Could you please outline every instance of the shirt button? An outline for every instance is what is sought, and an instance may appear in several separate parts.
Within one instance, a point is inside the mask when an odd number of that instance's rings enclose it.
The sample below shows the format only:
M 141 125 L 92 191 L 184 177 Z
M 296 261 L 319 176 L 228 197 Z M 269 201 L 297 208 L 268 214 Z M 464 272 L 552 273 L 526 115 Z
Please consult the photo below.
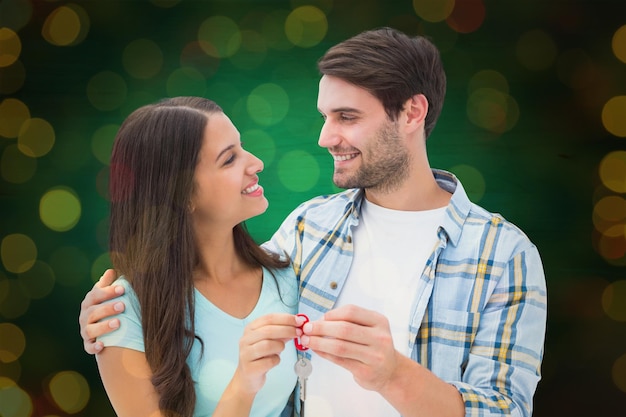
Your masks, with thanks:
M 346 240 L 347 242 L 348 243 L 352 243 L 352 239 L 351 236 L 347 236 Z
M 336 289 L 338 285 L 337 282 L 333 281 L 330 283 L 330 287 L 333 291 L 334 290 Z

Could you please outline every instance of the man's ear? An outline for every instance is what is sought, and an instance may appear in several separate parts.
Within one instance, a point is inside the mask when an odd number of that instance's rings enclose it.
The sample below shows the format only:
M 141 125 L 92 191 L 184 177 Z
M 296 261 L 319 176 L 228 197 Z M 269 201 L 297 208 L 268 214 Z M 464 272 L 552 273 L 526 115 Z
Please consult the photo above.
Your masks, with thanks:
M 412 131 L 418 128 L 423 128 L 425 119 L 428 112 L 428 108 L 429 104 L 427 98 L 422 94 L 416 94 L 410 98 L 405 102 L 404 111 L 406 115 L 406 126 L 409 130 L 407 131 Z

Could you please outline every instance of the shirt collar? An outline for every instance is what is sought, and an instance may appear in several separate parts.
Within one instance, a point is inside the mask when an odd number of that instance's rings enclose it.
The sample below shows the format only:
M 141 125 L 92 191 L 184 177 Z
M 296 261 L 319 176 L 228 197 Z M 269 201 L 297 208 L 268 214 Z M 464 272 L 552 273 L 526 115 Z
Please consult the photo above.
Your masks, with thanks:
M 455 246 L 460 239 L 462 228 L 470 212 L 472 205 L 461 183 L 455 175 L 447 171 L 436 169 L 431 170 L 439 186 L 452 194 L 440 231 L 440 237 L 445 239 Z M 355 224 L 358 224 L 362 202 L 363 202 L 365 195 L 364 189 L 354 189 L 347 192 L 348 198 L 345 209 L 349 213 Z

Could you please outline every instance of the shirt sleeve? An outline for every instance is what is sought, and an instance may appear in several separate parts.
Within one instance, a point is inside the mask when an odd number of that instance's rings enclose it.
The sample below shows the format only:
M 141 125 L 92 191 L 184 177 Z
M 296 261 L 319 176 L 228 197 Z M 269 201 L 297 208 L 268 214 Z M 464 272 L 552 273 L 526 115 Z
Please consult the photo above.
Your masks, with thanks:
M 532 246 L 514 256 L 508 263 L 496 288 L 482 313 L 478 331 L 461 381 L 451 383 L 457 387 L 465 403 L 467 417 L 474 416 L 487 417 L 496 416 L 529 417 L 532 413 L 533 396 L 540 378 L 540 367 L 543 354 L 547 314 L 546 287 L 543 266 L 536 247 Z
M 127 280 L 121 277 L 113 284 L 123 286 L 125 290 L 123 295 L 108 302 L 111 303 L 122 301 L 125 305 L 125 310 L 114 317 L 120 319 L 120 328 L 97 338 L 97 340 L 103 342 L 105 347 L 110 346 L 122 347 L 145 352 L 142 327 L 141 322 L 140 306 L 136 294 Z

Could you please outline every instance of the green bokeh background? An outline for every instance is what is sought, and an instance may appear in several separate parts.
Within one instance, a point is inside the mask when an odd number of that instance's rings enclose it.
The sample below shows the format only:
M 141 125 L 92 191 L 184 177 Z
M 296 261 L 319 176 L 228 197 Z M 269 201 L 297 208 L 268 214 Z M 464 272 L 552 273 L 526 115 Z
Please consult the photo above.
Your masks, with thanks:
M 7 377 L 31 397 L 32 413 L 0 407 L 0 416 L 113 416 L 92 357 L 83 352 L 77 320 L 81 299 L 108 265 L 107 244 L 106 156 L 117 127 L 130 111 L 141 105 L 172 94 L 202 95 L 216 100 L 239 128 L 246 147 L 266 162 L 260 177 L 271 206 L 265 215 L 248 221 L 248 227 L 258 241 L 268 239 L 286 215 L 302 200 L 336 191 L 331 181 L 332 160 L 316 143 L 321 121 L 316 109 L 318 75 L 315 61 L 332 45 L 363 30 L 385 25 L 413 34 L 427 34 L 440 47 L 448 75 L 448 93 L 442 116 L 428 143 L 431 166 L 455 171 L 481 206 L 500 213 L 523 229 L 537 245 L 544 261 L 549 293 L 549 320 L 543 373 L 535 400 L 535 416 L 626 417 L 626 291 L 616 291 L 608 314 L 606 306 L 606 286 L 626 280 L 626 261 L 611 262 L 597 249 L 598 234 L 592 221 L 594 206 L 603 195 L 626 196 L 604 188 L 598 173 L 600 162 L 612 152 L 626 150 L 626 138 L 613 135 L 602 125 L 601 112 L 609 98 L 626 95 L 626 64 L 615 57 L 611 44 L 615 32 L 626 23 L 625 0 L 456 0 L 471 10 L 485 6 L 485 18 L 479 28 L 468 33 L 457 33 L 445 22 L 427 22 L 417 14 L 412 1 L 359 0 L 107 1 L 74 1 L 89 17 L 83 40 L 69 46 L 54 46 L 41 36 L 45 20 L 57 9 L 72 2 L 32 0 L 0 0 L 0 27 L 12 28 L 21 40 L 20 62 L 26 75 L 18 90 L 7 92 L 16 75 L 0 67 L 0 101 L 17 98 L 28 107 L 31 117 L 44 119 L 55 129 L 54 147 L 43 156 L 28 160 L 37 167 L 29 180 L 17 183 L 0 178 L 0 240 L 17 233 L 28 236 L 36 245 L 38 261 L 28 275 L 11 272 L 0 263 L 0 324 L 17 326 L 24 333 L 25 347 L 18 360 L 7 360 L 1 350 L 13 342 L 0 339 L 0 401 Z M 498 133 L 475 124 L 468 115 L 469 87 L 475 74 L 488 69 L 503 75 L 520 114 L 511 129 Z M 38 213 L 42 196 L 58 186 L 72 191 L 80 202 L 81 214 L 75 226 L 62 232 L 49 229 Z M 212 57 L 193 45 L 208 18 L 217 16 L 230 19 L 245 41 L 232 56 Z M 87 394 L 70 385 L 65 390 L 89 401 L 71 413 L 58 407 L 48 389 L 51 378 L 64 370 L 81 374 L 90 386 Z M 301 19 L 304 44 L 294 45 L 284 34 L 288 15 L 302 6 L 314 6 L 327 20 L 306 25 L 306 14 Z M 520 40 L 538 30 L 547 37 L 530 45 L 538 61 L 553 48 L 554 61 L 544 68 L 529 69 L 518 60 Z M 573 63 L 557 59 L 572 51 L 587 58 L 587 71 L 577 71 Z M 106 88 L 94 99 L 87 92 L 101 76 Z M 5 155 L 17 140 L 0 136 L 0 154 Z M 140 54 L 146 54 L 132 75 L 125 63 Z M 132 49 L 127 46 L 138 39 L 151 40 Z M 218 35 L 229 28 L 220 25 Z

